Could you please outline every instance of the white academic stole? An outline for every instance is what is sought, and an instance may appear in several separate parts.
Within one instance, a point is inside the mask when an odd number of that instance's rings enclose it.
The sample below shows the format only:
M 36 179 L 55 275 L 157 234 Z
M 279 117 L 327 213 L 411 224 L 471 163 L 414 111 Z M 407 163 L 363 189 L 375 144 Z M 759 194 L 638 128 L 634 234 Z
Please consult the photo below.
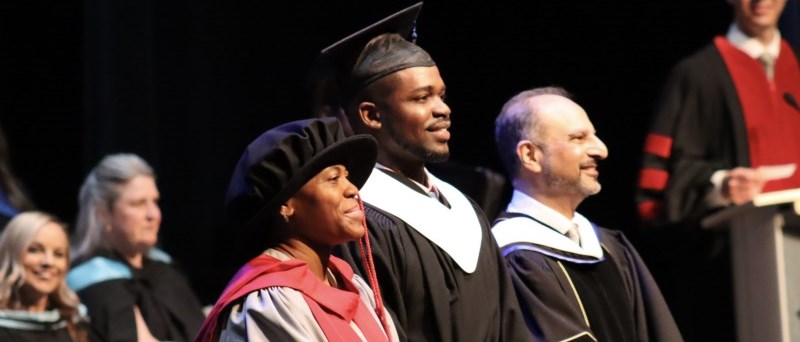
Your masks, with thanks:
M 471 203 L 458 189 L 426 172 L 429 178 L 450 204 L 450 209 L 434 198 L 413 190 L 376 168 L 372 172 L 367 182 L 360 190 L 360 195 L 363 201 L 375 207 L 395 215 L 446 252 L 458 265 L 462 270 L 468 273 L 473 273 L 476 269 L 481 247 L 482 233 L 480 221 Z

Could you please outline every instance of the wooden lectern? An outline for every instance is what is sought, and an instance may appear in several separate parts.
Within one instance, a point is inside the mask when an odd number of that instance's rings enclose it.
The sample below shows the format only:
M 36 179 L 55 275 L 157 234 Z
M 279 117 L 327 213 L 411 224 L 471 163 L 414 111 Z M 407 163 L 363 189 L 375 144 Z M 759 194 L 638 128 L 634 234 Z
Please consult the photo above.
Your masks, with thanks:
M 800 189 L 793 189 L 760 194 L 750 203 L 729 208 L 708 216 L 702 223 L 703 227 L 709 229 L 729 229 L 731 239 L 737 331 L 739 341 L 800 341 Z

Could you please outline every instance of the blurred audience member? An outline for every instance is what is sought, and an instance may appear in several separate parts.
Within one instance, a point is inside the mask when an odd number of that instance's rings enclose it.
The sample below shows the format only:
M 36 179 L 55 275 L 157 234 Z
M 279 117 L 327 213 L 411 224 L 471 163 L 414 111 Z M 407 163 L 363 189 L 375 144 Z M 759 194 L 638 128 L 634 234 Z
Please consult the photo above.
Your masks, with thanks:
M 0 129 L 0 231 L 10 219 L 20 212 L 34 209 L 34 205 L 25 193 L 20 181 L 16 177 L 12 171 L 10 163 L 10 151 L 8 143 L 1 126 Z
M 92 328 L 103 341 L 141 341 L 156 340 L 187 341 L 193 338 L 203 320 L 202 308 L 184 276 L 171 264 L 169 256 L 155 248 L 161 221 L 161 213 L 158 203 L 160 197 L 153 170 L 144 160 L 134 154 L 113 154 L 105 157 L 89 174 L 80 190 L 73 267 L 68 276 L 69 286 L 76 291 L 88 309 Z

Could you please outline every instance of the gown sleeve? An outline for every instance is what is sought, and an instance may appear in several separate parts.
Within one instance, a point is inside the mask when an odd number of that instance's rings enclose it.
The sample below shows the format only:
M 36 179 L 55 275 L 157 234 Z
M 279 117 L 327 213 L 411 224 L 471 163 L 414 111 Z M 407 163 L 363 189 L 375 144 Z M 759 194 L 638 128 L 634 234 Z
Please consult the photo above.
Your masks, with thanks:
M 650 128 L 646 137 L 637 194 L 637 200 L 640 216 L 645 223 L 659 226 L 697 222 L 716 207 L 709 205 L 707 198 L 714 187 L 710 180 L 714 171 L 733 169 L 736 159 L 743 159 L 737 146 L 745 144 L 733 137 L 737 125 L 732 120 L 732 113 L 741 112 L 730 79 L 714 46 L 710 46 L 678 64 L 671 72 L 656 102 Z M 748 165 L 747 161 L 740 160 L 739 164 Z
M 227 322 L 220 335 L 220 342 L 259 341 L 293 341 L 306 342 L 326 341 L 326 337 L 315 320 L 301 293 L 292 289 L 280 287 L 273 287 L 252 292 L 247 295 L 243 301 L 232 306 Z

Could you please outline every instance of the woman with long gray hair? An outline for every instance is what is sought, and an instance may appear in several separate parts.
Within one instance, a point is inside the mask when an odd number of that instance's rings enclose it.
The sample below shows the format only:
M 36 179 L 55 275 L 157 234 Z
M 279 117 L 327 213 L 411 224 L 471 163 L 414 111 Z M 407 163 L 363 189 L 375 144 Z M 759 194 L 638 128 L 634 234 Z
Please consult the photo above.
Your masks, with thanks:
M 90 172 L 80 190 L 76 237 L 73 243 L 75 250 L 72 269 L 67 278 L 69 286 L 76 291 L 87 307 L 93 328 L 103 340 L 164 340 L 185 341 L 193 338 L 203 319 L 202 308 L 184 276 L 172 265 L 169 256 L 155 248 L 161 223 L 161 212 L 158 203 L 160 197 L 152 167 L 138 155 L 121 153 L 107 156 Z

